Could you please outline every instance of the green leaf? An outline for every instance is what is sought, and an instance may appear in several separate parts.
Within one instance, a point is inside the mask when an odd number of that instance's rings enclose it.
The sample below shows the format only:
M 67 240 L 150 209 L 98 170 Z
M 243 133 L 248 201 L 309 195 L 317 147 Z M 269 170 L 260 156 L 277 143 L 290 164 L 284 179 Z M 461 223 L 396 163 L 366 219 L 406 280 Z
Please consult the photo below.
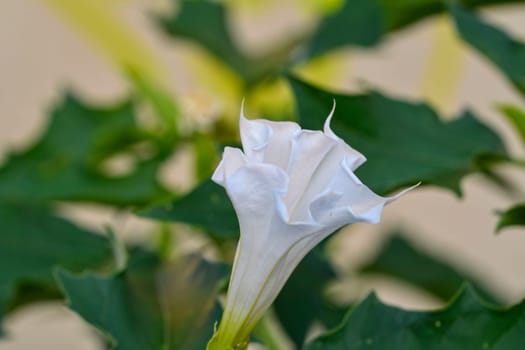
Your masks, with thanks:
M 213 237 L 220 239 L 226 239 L 237 238 L 239 233 L 239 228 L 237 218 L 232 205 L 224 189 L 209 179 L 197 186 L 194 190 L 182 197 L 167 203 L 143 210 L 138 213 L 141 216 L 158 220 L 179 222 L 198 226 L 210 232 Z
M 493 158 L 502 158 L 506 156 L 504 145 L 497 135 L 468 112 L 450 122 L 441 121 L 435 111 L 425 104 L 419 104 L 394 99 L 375 91 L 357 95 L 346 95 L 322 90 L 289 75 L 289 80 L 294 92 L 300 124 L 307 129 L 320 130 L 336 99 L 337 105 L 332 123 L 334 132 L 356 149 L 365 155 L 369 160 L 357 170 L 358 176 L 375 191 L 384 194 L 404 186 L 420 182 L 444 187 L 460 194 L 460 181 L 462 177 L 477 170 L 477 161 L 481 158 L 489 155 Z
M 334 305 L 324 296 L 324 292 L 328 284 L 336 279 L 336 274 L 332 267 L 322 253 L 316 249 L 308 254 L 296 268 L 277 298 L 273 305 L 275 312 L 283 327 L 294 342 L 297 348 L 301 348 L 304 342 L 306 334 L 315 321 L 317 320 L 327 327 L 333 327 L 341 321 L 345 312 L 343 308 Z
M 381 42 L 387 34 L 401 29 L 427 17 L 446 11 L 446 4 L 441 0 L 421 0 L 417 1 L 411 0 L 345 0 L 338 11 L 325 17 L 316 29 L 307 45 L 305 56 L 310 58 L 342 47 L 349 46 L 371 47 Z M 464 0 L 465 5 L 476 7 L 494 4 L 499 4 L 513 2 L 518 2 L 522 0 Z
M 455 21 L 456 26 L 462 38 L 469 44 L 480 52 L 505 74 L 508 78 L 522 94 L 525 94 L 525 53 L 525 43 L 511 37 L 500 29 L 483 21 L 476 15 L 465 10 L 459 6 L 452 5 L 451 8 L 451 13 Z
M 501 105 L 500 109 L 517 132 L 520 137 L 523 144 L 525 145 L 525 111 L 522 110 L 515 106 L 507 105 Z
M 193 146 L 195 157 L 195 172 L 199 181 L 203 181 L 211 177 L 214 171 L 219 158 L 219 152 L 216 141 L 210 136 L 206 135 L 196 135 L 193 139 Z
M 179 108 L 175 101 L 164 87 L 141 74 L 137 70 L 128 69 L 128 75 L 134 84 L 137 91 L 151 106 L 161 121 L 166 133 L 166 137 L 173 138 L 177 137 L 179 120 L 180 115 Z
M 512 226 L 525 226 L 525 204 L 518 204 L 500 213 L 500 217 L 498 221 L 496 230 L 499 231 L 505 228 Z
M 286 41 L 263 54 L 253 57 L 242 52 L 235 41 L 228 21 L 229 9 L 223 3 L 211 0 L 183 0 L 177 1 L 175 12 L 168 16 L 160 16 L 160 23 L 163 29 L 170 35 L 176 38 L 183 38 L 194 42 L 206 50 L 216 58 L 220 60 L 241 77 L 247 85 L 253 84 L 271 76 L 276 76 L 297 46 L 303 41 L 302 37 L 291 37 Z
M 385 13 L 385 17 L 387 21 L 387 26 L 391 31 L 403 28 L 420 20 L 428 17 L 437 14 L 447 11 L 446 2 L 442 0 L 421 0 L 417 1 L 409 0 L 399 0 L 395 1 L 385 0 L 378 0 Z M 461 0 L 461 3 L 469 7 L 478 7 L 490 5 L 502 5 L 508 3 L 522 2 L 522 0 Z
M 88 322 L 97 328 L 107 337 L 114 349 L 136 350 L 159 349 L 187 350 L 204 349 L 213 332 L 214 323 L 220 319 L 220 311 L 216 302 L 217 292 L 226 272 L 223 266 L 209 263 L 196 256 L 186 256 L 168 266 L 162 266 L 156 256 L 141 250 L 136 250 L 131 253 L 130 265 L 125 271 L 112 276 L 105 277 L 92 274 L 77 275 L 61 270 L 57 272 L 57 277 L 68 298 L 69 306 Z
M 378 2 L 373 0 L 347 0 L 341 9 L 323 19 L 314 34 L 308 45 L 307 52 L 307 57 L 313 57 L 339 47 L 347 45 L 365 46 L 375 46 L 386 32 L 384 14 Z
M 52 111 L 50 123 L 42 136 L 32 147 L 20 153 L 11 155 L 0 171 L 0 198 L 22 202 L 57 200 L 89 201 L 121 205 L 141 204 L 165 193 L 156 180 L 156 175 L 161 159 L 155 156 L 144 158 L 140 151 L 133 147 L 144 142 L 155 149 L 155 144 L 136 123 L 132 103 L 126 103 L 108 108 L 91 108 L 71 95 L 67 95 L 60 105 Z M 135 167 L 129 173 L 122 175 L 113 175 L 103 166 L 114 156 L 119 155 L 123 150 Z
M 178 2 L 178 7 L 172 15 L 160 18 L 162 26 L 166 32 L 174 36 L 189 39 L 199 44 L 242 76 L 249 76 L 250 62 L 248 58 L 239 50 L 230 33 L 229 26 L 227 20 L 227 9 L 223 4 L 216 2 L 204 0 L 185 0 Z
M 84 230 L 61 218 L 52 214 L 45 208 L 17 205 L 0 202 L 0 220 L 2 227 L 0 237 L 0 320 L 6 312 L 21 304 L 38 299 L 55 298 L 60 296 L 53 281 L 52 270 L 56 265 L 75 271 L 98 268 L 110 262 L 112 255 L 110 242 L 106 237 Z
M 519 350 L 523 348 L 523 333 L 525 329 L 525 301 L 508 309 L 497 309 L 485 305 L 480 301 L 471 288 L 466 287 L 446 308 L 436 311 L 410 311 L 383 304 L 373 293 L 351 311 L 340 326 L 311 342 L 305 349 L 310 350 L 322 350 L 339 349 L 354 350 L 361 349 L 374 350 L 395 349 L 412 350 L 429 349 L 427 350 L 457 349 Z
M 461 271 L 452 265 L 412 245 L 410 242 L 403 238 L 401 233 L 397 232 L 391 234 L 389 239 L 383 246 L 376 256 L 358 270 L 362 273 L 380 274 L 396 278 L 420 288 L 433 295 L 444 300 L 448 300 L 457 293 L 457 291 L 466 280 L 476 286 L 477 292 L 492 301 L 498 301 L 499 299 L 494 292 L 484 286 L 484 284 L 476 277 Z

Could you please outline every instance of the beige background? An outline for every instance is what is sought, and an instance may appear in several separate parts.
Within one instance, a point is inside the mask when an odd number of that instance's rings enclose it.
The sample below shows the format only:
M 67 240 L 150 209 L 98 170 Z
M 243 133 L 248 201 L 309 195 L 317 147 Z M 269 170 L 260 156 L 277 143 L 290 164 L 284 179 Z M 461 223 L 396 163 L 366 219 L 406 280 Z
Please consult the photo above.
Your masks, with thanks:
M 69 86 L 92 99 L 106 101 L 126 93 L 126 83 L 106 58 L 95 50 L 89 42 L 38 0 L 2 0 L 0 4 L 0 160 L 10 150 L 24 147 L 38 134 L 46 121 L 44 112 L 58 97 L 65 86 Z M 352 262 L 357 262 L 374 250 L 383 238 L 382 229 L 391 225 L 409 227 L 413 239 L 423 247 L 439 254 L 473 272 L 491 279 L 494 285 L 511 303 L 525 297 L 525 235 L 522 229 L 509 229 L 497 237 L 494 233 L 496 219 L 495 210 L 505 208 L 515 201 L 525 199 L 522 192 L 510 198 L 490 186 L 479 176 L 470 176 L 462 182 L 465 198 L 460 200 L 450 193 L 436 188 L 425 188 L 414 191 L 386 209 L 382 226 L 356 225 L 336 238 L 341 244 L 332 246 L 334 258 L 342 271 Z M 349 90 L 355 89 L 357 81 L 363 80 L 394 95 L 406 98 L 421 98 L 427 96 L 421 88 L 434 41 L 435 21 L 426 21 L 394 36 L 377 50 L 351 54 L 347 72 L 337 86 Z M 98 349 L 91 329 L 60 304 L 42 304 L 21 309 L 7 318 L 6 323 L 9 339 L 0 342 L 0 350 L 39 349 L 58 349 L 79 350 Z M 504 80 L 488 63 L 472 53 L 465 53 L 462 59 L 462 73 L 457 77 L 459 86 L 450 92 L 451 102 L 440 102 L 438 107 L 451 115 L 467 105 L 504 136 L 514 154 L 523 157 L 524 153 L 519 141 L 494 108 L 495 102 L 512 102 L 523 107 L 523 103 Z M 308 24 L 307 16 L 298 15 L 288 3 L 282 11 L 278 7 L 258 13 L 244 11 L 235 16 L 236 34 L 246 47 L 256 49 L 278 38 L 282 32 Z M 174 91 L 198 89 L 183 66 L 175 45 L 159 37 L 145 18 L 143 8 L 150 8 L 149 1 L 130 1 L 122 3 L 122 16 L 140 30 L 141 35 L 169 68 Z M 123 218 L 103 209 L 86 207 L 82 210 L 68 210 L 80 223 L 98 228 L 107 223 L 114 225 L 120 233 L 135 238 L 143 236 L 144 224 L 135 219 Z M 430 297 L 412 292 L 406 287 L 371 280 L 364 284 L 376 288 L 383 299 L 394 304 L 418 308 L 437 304 Z M 513 6 L 488 11 L 487 17 L 525 40 L 525 6 Z M 523 172 L 516 169 L 503 169 L 519 183 L 523 183 Z M 352 289 L 355 285 L 349 285 L 351 292 L 361 295 L 367 292 L 366 288 Z M 180 157 L 178 167 L 184 167 L 189 159 Z

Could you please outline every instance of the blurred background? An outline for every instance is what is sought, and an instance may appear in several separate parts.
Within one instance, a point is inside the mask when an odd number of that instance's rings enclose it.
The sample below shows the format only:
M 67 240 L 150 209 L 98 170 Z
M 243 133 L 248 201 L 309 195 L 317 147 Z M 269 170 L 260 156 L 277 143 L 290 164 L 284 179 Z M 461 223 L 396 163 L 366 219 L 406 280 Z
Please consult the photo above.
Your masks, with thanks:
M 264 81 L 255 88 L 246 91 L 237 74 L 202 48 L 183 38 L 172 37 L 160 28 L 156 16 L 177 13 L 177 3 L 166 0 L 3 0 L 0 4 L 0 159 L 4 162 L 10 153 L 26 149 L 47 128 L 49 111 L 59 104 L 65 91 L 71 91 L 83 101 L 95 105 L 110 105 L 137 94 L 144 102 L 140 106 L 146 124 L 159 122 L 150 115 L 159 114 L 168 125 L 172 112 L 178 115 L 177 127 L 180 135 L 206 134 L 210 130 L 224 130 L 227 135 L 236 135 L 236 122 L 241 101 L 245 97 L 249 117 L 285 118 L 292 113 L 293 102 L 289 88 L 282 79 Z M 510 228 L 496 236 L 497 211 L 524 200 L 524 192 L 505 193 L 481 175 L 473 174 L 462 179 L 463 198 L 441 188 L 426 186 L 411 192 L 386 208 L 381 225 L 355 225 L 338 233 L 327 247 L 336 269 L 349 278 L 332 287 L 334 293 L 344 289 L 358 299 L 374 288 L 384 302 L 419 309 L 443 305 L 435 296 L 389 278 L 355 275 L 352 269 L 376 254 L 394 230 L 399 230 L 416 247 L 482 280 L 507 303 L 520 301 L 525 294 L 525 236 L 521 229 Z M 499 134 L 514 157 L 523 159 L 524 151 L 519 137 L 496 107 L 502 103 L 525 107 L 524 101 L 498 71 L 485 59 L 461 42 L 448 16 L 438 14 L 390 34 L 374 47 L 340 49 L 295 66 L 294 72 L 311 83 L 329 90 L 352 93 L 371 87 L 402 100 L 428 101 L 443 118 L 450 118 L 468 108 Z M 284 50 L 313 29 L 321 16 L 337 10 L 342 4 L 335 0 L 241 1 L 227 1 L 229 30 L 243 53 L 255 56 L 276 48 Z M 20 308 L 5 318 L 6 338 L 0 340 L 0 350 L 41 349 L 89 350 L 100 348 L 99 339 L 90 327 L 60 302 L 44 302 Z M 60 204 L 60 212 L 81 226 L 102 232 L 109 226 L 126 241 L 152 243 L 152 223 L 121 210 L 93 204 Z M 162 167 L 158 175 L 162 184 L 177 193 L 189 191 L 201 179 L 197 162 L 206 160 L 195 156 L 195 145 L 188 143 L 178 148 Z M 525 39 L 525 4 L 484 7 L 481 12 L 485 19 L 517 38 Z M 523 189 L 523 170 L 507 164 L 498 170 Z M 184 239 L 183 250 L 207 250 L 208 242 L 198 239 Z M 109 167 L 117 173 L 127 168 L 126 159 L 114 159 Z M 175 225 L 179 237 L 190 237 L 191 229 Z M 211 165 L 218 159 L 215 155 L 208 160 Z

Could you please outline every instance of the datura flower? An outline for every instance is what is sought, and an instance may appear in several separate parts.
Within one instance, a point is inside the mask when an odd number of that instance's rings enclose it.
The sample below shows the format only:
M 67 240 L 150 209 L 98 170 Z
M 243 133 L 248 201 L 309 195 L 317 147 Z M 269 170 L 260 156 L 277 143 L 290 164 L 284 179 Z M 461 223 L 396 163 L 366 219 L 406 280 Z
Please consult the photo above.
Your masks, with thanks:
M 358 179 L 353 171 L 366 160 L 363 155 L 349 146 L 330 129 L 330 123 L 336 105 L 325 122 L 324 131 L 302 130 L 297 123 L 246 119 L 242 109 L 240 119 L 240 132 L 244 152 L 236 148 L 226 147 L 221 161 L 211 179 L 225 188 L 232 202 L 240 224 L 240 238 L 236 252 L 224 312 L 218 329 L 208 344 L 207 350 L 244 349 L 247 345 L 250 333 L 277 296 L 292 272 L 305 255 L 322 240 L 339 228 L 347 224 L 358 222 L 378 223 L 384 206 L 402 194 L 385 198 L 374 193 Z

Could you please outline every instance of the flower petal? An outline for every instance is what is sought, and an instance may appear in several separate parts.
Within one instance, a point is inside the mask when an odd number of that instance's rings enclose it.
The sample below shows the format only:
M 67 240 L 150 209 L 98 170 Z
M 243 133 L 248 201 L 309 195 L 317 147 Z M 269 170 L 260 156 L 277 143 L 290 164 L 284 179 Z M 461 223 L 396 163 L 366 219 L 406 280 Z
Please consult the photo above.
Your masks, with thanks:
M 352 170 L 356 169 L 366 161 L 366 157 L 356 150 L 351 147 L 347 144 L 333 132 L 330 126 L 335 110 L 336 106 L 336 102 L 334 98 L 333 107 L 331 111 L 324 124 L 324 131 L 325 135 L 338 142 L 338 152 L 340 156 L 339 160 L 340 159 L 346 158 Z
M 217 183 L 223 186 L 225 185 L 226 179 L 241 167 L 245 165 L 247 161 L 246 157 L 239 148 L 225 147 L 222 159 L 212 176 L 212 180 Z
M 303 204 L 309 204 L 309 200 L 311 193 L 318 193 L 323 190 L 323 186 L 331 180 L 332 176 L 331 172 L 337 164 L 330 164 L 331 158 L 327 156 L 336 145 L 335 141 L 327 137 L 321 132 L 303 130 L 292 139 L 292 150 L 287 170 L 289 177 L 293 180 L 285 197 L 285 202 L 290 214 L 290 222 L 311 222 L 311 218 L 308 214 L 308 207 Z M 321 187 L 317 186 L 319 183 Z
M 249 120 L 244 117 L 244 112 L 241 110 L 240 126 L 241 138 L 244 150 L 248 157 L 258 161 L 276 165 L 285 170 L 288 163 L 291 150 L 291 139 L 301 130 L 299 125 L 293 122 L 275 122 L 263 120 Z
M 271 127 L 262 121 L 260 120 L 250 120 L 244 117 L 244 105 L 242 106 L 240 117 L 240 133 L 243 149 L 248 158 L 262 162 L 264 157 L 264 148 L 266 147 L 273 132 Z
M 383 197 L 376 194 L 360 181 L 360 180 L 352 171 L 346 160 L 342 160 L 339 168 L 327 190 L 310 203 L 310 210 L 312 217 L 322 225 L 337 227 L 356 222 L 361 222 L 378 223 L 380 219 L 382 210 L 384 206 L 415 187 L 415 185 L 391 197 Z
M 241 232 L 256 232 L 267 229 L 274 213 L 285 209 L 283 205 L 279 203 L 282 194 L 286 192 L 288 188 L 288 176 L 283 170 L 276 166 L 269 164 L 248 162 L 247 164 L 239 168 L 229 176 L 226 179 L 225 187 L 236 211 L 239 221 Z M 279 213 L 284 217 L 287 213 Z
M 253 231 L 243 231 L 245 227 L 241 226 L 241 236 L 237 249 L 229 287 L 225 312 L 226 323 L 235 324 L 241 329 L 252 329 L 269 307 L 296 266 L 309 251 L 314 246 L 331 232 L 318 225 L 306 225 L 302 224 L 290 225 L 283 221 L 281 216 L 271 208 L 267 208 L 267 213 L 274 213 L 269 220 L 269 224 L 256 227 L 252 227 Z M 318 237 L 321 232 L 324 236 Z M 243 320 L 240 324 L 237 320 Z

